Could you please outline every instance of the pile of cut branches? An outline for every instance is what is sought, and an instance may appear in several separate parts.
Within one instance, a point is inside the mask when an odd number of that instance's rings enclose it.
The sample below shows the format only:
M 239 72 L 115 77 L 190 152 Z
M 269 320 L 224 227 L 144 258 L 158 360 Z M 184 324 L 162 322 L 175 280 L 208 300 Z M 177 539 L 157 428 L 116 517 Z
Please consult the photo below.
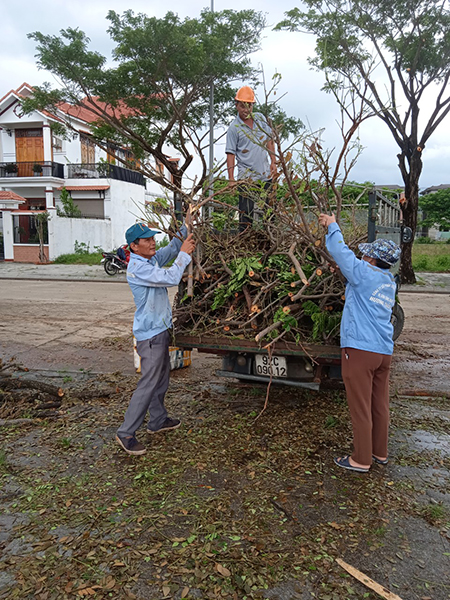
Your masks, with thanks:
M 340 322 L 344 300 L 344 283 L 325 247 L 323 229 L 319 227 L 317 217 L 320 210 L 330 210 L 328 199 L 324 202 L 326 190 L 305 192 L 304 182 L 276 184 L 270 192 L 255 189 L 255 221 L 244 231 L 239 234 L 239 211 L 232 204 L 221 202 L 220 198 L 227 192 L 226 188 L 211 198 L 201 200 L 202 211 L 194 209 L 196 224 L 194 230 L 198 245 L 193 257 L 193 265 L 185 277 L 177 298 L 174 314 L 177 335 L 218 337 L 227 336 L 243 339 L 250 339 L 266 344 L 281 340 L 297 343 L 310 342 L 334 344 L 338 342 Z M 346 235 L 351 246 L 366 236 L 366 227 L 347 222 Z
M 203 197 L 184 197 L 193 218 L 193 229 L 197 243 L 193 259 L 177 298 L 174 313 L 176 335 L 229 337 L 255 340 L 265 345 L 281 340 L 298 344 L 304 342 L 337 343 L 344 298 L 344 282 L 325 246 L 324 231 L 318 224 L 318 214 L 334 212 L 349 246 L 356 249 L 357 243 L 367 239 L 367 207 L 362 207 L 371 183 L 366 187 L 349 183 L 349 173 L 361 151 L 360 143 L 351 139 L 359 125 L 368 116 L 353 98 L 342 112 L 341 129 L 343 144 L 338 152 L 323 150 L 320 133 L 301 134 L 286 148 L 282 147 L 280 129 L 267 119 L 268 125 L 272 128 L 278 174 L 269 190 L 252 182 L 245 182 L 251 189 L 256 209 L 253 223 L 244 231 L 240 232 L 237 192 L 237 184 L 218 178 Z M 332 155 L 338 157 L 331 166 Z

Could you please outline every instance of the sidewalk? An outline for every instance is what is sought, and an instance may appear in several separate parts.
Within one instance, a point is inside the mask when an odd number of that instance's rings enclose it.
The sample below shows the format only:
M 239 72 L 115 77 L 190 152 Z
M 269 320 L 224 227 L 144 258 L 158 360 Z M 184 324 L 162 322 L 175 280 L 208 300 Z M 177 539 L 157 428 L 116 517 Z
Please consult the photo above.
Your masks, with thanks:
M 27 263 L 0 262 L 0 279 L 56 280 L 77 281 L 103 281 L 121 283 L 126 283 L 126 273 L 120 273 L 114 276 L 110 276 L 106 274 L 102 265 L 71 265 L 55 264 L 39 265 Z M 417 283 L 414 285 L 401 285 L 401 292 L 413 292 L 430 293 L 428 292 L 450 293 L 450 273 L 416 273 Z
M 402 284 L 400 290 L 400 295 L 402 292 L 425 293 L 446 293 L 450 294 L 450 273 L 419 273 L 415 272 L 417 283 L 413 285 L 406 284 Z
M 112 276 L 107 275 L 102 265 L 75 265 L 53 264 L 38 264 L 6 262 L 0 262 L 0 279 L 50 280 L 75 281 L 90 281 L 126 283 L 126 274 L 122 273 Z

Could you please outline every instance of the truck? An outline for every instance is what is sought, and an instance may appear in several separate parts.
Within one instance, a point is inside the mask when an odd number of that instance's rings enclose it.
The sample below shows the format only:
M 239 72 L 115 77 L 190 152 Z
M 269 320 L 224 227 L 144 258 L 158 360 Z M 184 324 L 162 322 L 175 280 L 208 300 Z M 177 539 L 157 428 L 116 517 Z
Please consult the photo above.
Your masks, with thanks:
M 245 339 L 235 339 L 224 336 L 220 337 L 211 337 L 207 335 L 189 335 L 177 333 L 175 324 L 175 345 L 185 350 L 197 349 L 200 353 L 216 354 L 222 357 L 222 366 L 215 372 L 218 376 L 241 380 L 245 382 L 265 384 L 271 383 L 316 390 L 342 387 L 341 366 L 341 351 L 339 346 L 333 345 L 310 344 L 306 343 L 298 344 L 281 340 L 268 345 Z M 412 233 L 410 229 L 403 226 L 401 209 L 398 198 L 391 199 L 382 194 L 380 190 L 374 189 L 368 194 L 368 241 L 371 242 L 378 238 L 390 239 L 398 243 L 407 243 L 412 241 Z M 394 340 L 398 338 L 403 328 L 404 318 L 403 310 L 397 300 L 392 312 L 392 322 L 394 329 Z M 398 274 L 394 275 L 399 286 Z

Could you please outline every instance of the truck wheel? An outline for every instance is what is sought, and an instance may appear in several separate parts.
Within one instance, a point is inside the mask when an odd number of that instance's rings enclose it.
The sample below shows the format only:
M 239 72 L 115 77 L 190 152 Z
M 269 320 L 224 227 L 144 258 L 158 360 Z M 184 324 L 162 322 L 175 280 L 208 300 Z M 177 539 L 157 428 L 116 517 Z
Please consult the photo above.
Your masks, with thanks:
M 405 317 L 404 312 L 400 304 L 396 303 L 392 309 L 391 322 L 394 328 L 393 333 L 393 339 L 395 342 L 400 335 L 403 329 Z
M 108 275 L 113 276 L 117 274 L 118 272 L 117 266 L 116 268 L 111 261 L 112 260 L 107 259 L 104 263 L 104 267 L 105 271 Z

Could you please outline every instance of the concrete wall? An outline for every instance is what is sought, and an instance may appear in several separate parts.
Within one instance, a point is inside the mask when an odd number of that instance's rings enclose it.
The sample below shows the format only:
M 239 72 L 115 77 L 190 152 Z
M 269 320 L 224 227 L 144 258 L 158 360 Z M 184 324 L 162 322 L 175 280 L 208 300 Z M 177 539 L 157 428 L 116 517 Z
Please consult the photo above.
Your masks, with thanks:
M 72 253 L 74 249 L 75 241 L 89 243 L 92 252 L 95 246 L 99 246 L 106 250 L 111 250 L 125 243 L 125 231 L 134 223 L 145 218 L 145 187 L 112 179 L 97 179 L 94 184 L 110 186 L 103 201 L 105 219 L 71 219 L 55 216 L 48 235 L 54 235 L 51 244 L 53 252 L 52 260 L 61 254 Z M 90 192 L 73 192 L 74 203 L 77 203 L 77 199 L 89 196 L 93 198 L 99 196 L 97 191 Z M 71 179 L 66 181 L 64 185 L 81 185 L 80 180 Z M 156 236 L 156 240 L 161 241 L 166 235 L 161 233 Z M 171 218 L 164 217 L 165 223 L 167 227 Z M 57 205 L 59 205 L 59 191 Z M 100 201 L 96 200 L 95 205 Z
M 54 256 L 52 256 L 52 261 L 61 254 L 74 253 L 75 242 L 88 244 L 91 252 L 95 251 L 95 245 L 105 250 L 111 250 L 114 246 L 111 235 L 111 223 L 109 220 L 89 219 L 85 218 L 77 219 L 58 217 L 55 213 L 52 217 L 52 226 L 49 230 L 49 234 L 53 239 L 49 240 L 54 249 Z
M 109 216 L 112 223 L 112 240 L 115 247 L 125 243 L 125 231 L 133 224 L 139 220 L 143 219 L 145 200 L 145 188 L 142 186 L 111 179 L 108 182 L 110 186 L 109 194 L 105 199 L 105 217 Z
M 1 138 L 1 148 L 2 152 L 1 153 L 0 160 L 7 162 L 15 162 L 15 137 L 13 131 L 11 137 L 7 134 L 5 128 L 0 132 Z

